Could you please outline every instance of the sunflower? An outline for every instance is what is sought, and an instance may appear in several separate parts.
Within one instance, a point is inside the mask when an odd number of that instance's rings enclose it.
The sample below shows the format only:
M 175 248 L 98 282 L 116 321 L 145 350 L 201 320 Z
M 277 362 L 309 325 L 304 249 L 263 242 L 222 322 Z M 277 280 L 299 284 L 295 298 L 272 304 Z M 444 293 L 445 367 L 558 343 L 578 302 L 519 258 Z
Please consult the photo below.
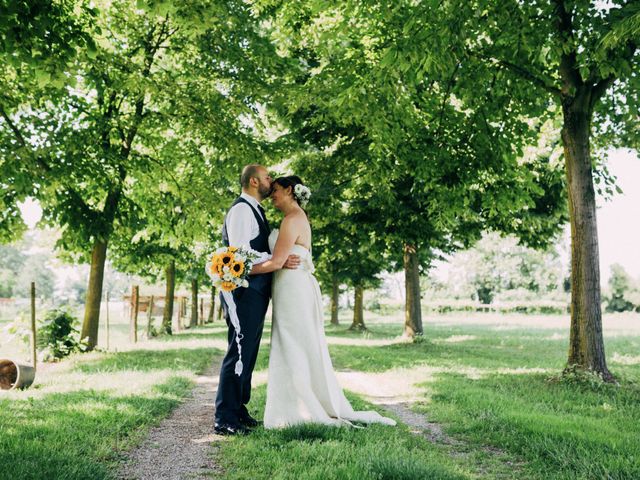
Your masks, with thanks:
M 243 273 L 245 269 L 244 262 L 243 262 L 237 261 L 239 262 L 234 262 L 230 267 L 230 273 L 235 277 L 240 277 Z
M 236 247 L 231 247 L 233 246 L 229 247 L 228 246 L 228 251 L 232 253 L 234 253 L 239 249 Z
M 215 261 L 217 262 L 212 263 L 210 267 L 211 274 L 216 275 L 222 275 L 223 273 L 222 267 L 223 267 L 222 263 L 219 261 Z
M 230 252 L 225 252 L 220 255 L 220 260 L 224 267 L 225 266 L 230 266 L 234 259 L 234 254 Z
M 222 254 L 217 254 L 212 257 L 211 264 L 211 269 L 212 273 L 216 274 L 217 273 L 221 274 L 222 272 L 222 268 L 224 265 L 222 261 Z
M 235 289 L 236 287 L 236 285 L 232 282 L 222 282 L 221 287 L 223 291 L 229 292 Z

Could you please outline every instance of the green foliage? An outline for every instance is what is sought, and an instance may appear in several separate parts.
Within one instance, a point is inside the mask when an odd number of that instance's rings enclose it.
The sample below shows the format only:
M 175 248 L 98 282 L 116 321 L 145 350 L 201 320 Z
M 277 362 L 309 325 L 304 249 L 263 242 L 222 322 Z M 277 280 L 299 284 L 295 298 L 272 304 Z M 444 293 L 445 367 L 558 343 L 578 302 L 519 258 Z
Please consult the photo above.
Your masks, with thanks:
M 0 245 L 0 297 L 30 298 L 31 282 L 36 282 L 36 294 L 39 299 L 51 299 L 55 283 L 55 276 L 50 266 L 51 256 L 45 253 L 33 253 L 28 255 L 23 252 L 33 246 L 43 246 L 40 238 L 29 238 L 21 242 L 8 245 Z
M 24 264 L 17 274 L 13 295 L 21 299 L 30 297 L 31 283 L 35 281 L 36 287 L 36 295 L 38 298 L 51 299 L 53 294 L 55 283 L 55 276 L 52 270 L 47 264 L 51 259 L 50 255 L 38 253 L 27 256 Z
M 0 245 L 0 297 L 9 298 L 13 296 L 17 277 L 26 260 L 26 256 L 16 247 L 11 245 Z
M 630 1 L 623 9 L 625 14 L 618 14 L 618 20 L 609 33 L 607 33 L 603 39 L 601 44 L 603 48 L 612 48 L 622 46 L 627 42 L 640 40 L 640 5 Z
M 79 331 L 74 327 L 80 322 L 67 311 L 60 309 L 56 309 L 48 311 L 45 316 L 40 322 L 37 331 L 37 346 L 39 350 L 42 361 L 58 360 L 76 351 L 85 351 L 86 348 L 80 337 Z
M 472 249 L 459 252 L 451 257 L 451 270 L 449 275 L 450 293 L 463 298 L 468 294 L 486 304 L 490 304 L 498 294 L 507 294 L 511 291 L 521 292 L 516 296 L 522 299 L 529 293 L 537 298 L 547 296 L 560 290 L 562 273 L 558 254 L 553 247 L 541 252 L 518 244 L 517 239 L 511 236 L 502 238 L 496 233 L 487 233 Z
M 606 299 L 607 303 L 606 312 L 619 312 L 630 311 L 636 309 L 640 309 L 640 289 L 633 280 L 626 272 L 622 266 L 614 263 L 611 267 L 611 275 L 609 279 L 609 295 Z
M 378 2 L 365 5 L 345 1 L 331 6 L 319 3 L 288 2 L 270 10 L 261 2 L 257 4 L 273 15 L 268 32 L 290 67 L 282 70 L 270 107 L 286 122 L 288 145 L 299 145 L 291 167 L 312 181 L 313 203 L 322 202 L 320 209 L 311 208 L 315 237 L 322 247 L 319 264 L 323 277 L 340 277 L 340 272 L 329 272 L 332 257 L 344 247 L 352 259 L 363 258 L 355 243 L 380 260 L 378 268 L 401 269 L 404 244 L 416 245 L 422 267 L 427 269 L 435 257 L 473 244 L 487 227 L 514 234 L 533 246 L 547 246 L 567 217 L 563 171 L 557 155 L 558 131 L 548 132 L 554 116 L 546 108 L 506 111 L 512 92 L 493 88 L 490 77 L 471 86 L 461 78 L 466 66 L 454 60 L 446 36 L 447 30 L 417 19 L 431 18 L 431 3 L 405 4 L 394 7 Z M 345 234 L 352 223 L 360 231 L 356 237 Z M 541 131 L 547 132 L 542 142 L 537 141 Z M 325 260 L 323 251 L 332 252 Z M 538 147 L 530 153 L 526 147 Z
M 497 304 L 488 305 L 479 298 L 480 304 L 476 301 L 457 301 L 453 300 L 449 301 L 445 300 L 428 302 L 422 306 L 427 312 L 431 312 L 439 314 L 444 314 L 456 312 L 489 312 L 503 314 L 529 314 L 534 315 L 545 314 L 559 314 L 564 315 L 568 313 L 570 309 L 568 301 L 564 302 L 560 301 L 547 301 L 541 300 L 535 301 L 501 301 Z

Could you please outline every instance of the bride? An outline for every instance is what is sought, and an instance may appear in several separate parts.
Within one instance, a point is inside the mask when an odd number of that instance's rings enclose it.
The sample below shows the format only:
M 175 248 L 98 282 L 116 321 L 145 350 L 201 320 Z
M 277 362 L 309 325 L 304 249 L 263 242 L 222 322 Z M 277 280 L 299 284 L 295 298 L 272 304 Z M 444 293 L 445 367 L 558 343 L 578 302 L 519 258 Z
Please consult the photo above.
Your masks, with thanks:
M 279 232 L 274 229 L 269 238 L 269 245 L 273 255 L 271 259 L 252 268 L 251 274 L 275 272 L 272 289 L 272 309 L 273 315 L 266 405 L 264 419 L 264 428 L 277 428 L 303 423 L 316 423 L 334 425 L 350 424 L 350 421 L 396 425 L 395 421 L 372 411 L 354 411 L 344 395 L 334 372 L 324 333 L 321 292 L 313 274 L 314 270 L 311 255 L 311 228 L 303 208 L 311 193 L 297 175 L 277 178 L 273 184 L 272 199 L 274 206 L 285 214 Z M 299 255 L 301 261 L 298 270 L 281 269 L 289 254 Z

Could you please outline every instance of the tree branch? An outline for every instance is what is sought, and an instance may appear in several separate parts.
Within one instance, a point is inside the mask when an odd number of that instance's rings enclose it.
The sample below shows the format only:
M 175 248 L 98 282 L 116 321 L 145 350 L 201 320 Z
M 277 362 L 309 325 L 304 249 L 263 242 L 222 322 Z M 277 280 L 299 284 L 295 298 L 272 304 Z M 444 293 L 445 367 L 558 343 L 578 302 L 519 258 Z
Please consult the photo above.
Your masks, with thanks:
M 28 144 L 17 126 L 12 120 L 6 112 L 3 106 L 0 104 L 0 114 L 7 123 L 21 145 L 28 150 L 29 150 L 33 159 L 40 168 L 46 172 L 49 172 L 51 169 L 49 165 L 45 162 L 36 154 L 31 145 Z
M 555 85 L 553 81 L 547 78 L 541 77 L 524 67 L 508 60 L 497 58 L 489 53 L 488 54 L 476 53 L 466 48 L 466 54 L 471 57 L 475 57 L 488 62 L 499 65 L 499 66 L 512 72 L 521 78 L 526 80 L 554 95 L 561 96 L 561 90 Z
M 444 114 L 445 107 L 452 87 L 456 76 L 459 69 L 461 65 L 461 62 L 457 62 L 455 67 L 447 83 L 447 87 L 441 103 L 440 110 L 437 133 L 438 137 L 441 131 Z
M 0 104 L 0 113 L 11 129 L 19 142 L 23 147 L 28 147 L 26 142 L 20 131 L 15 124 L 8 115 L 4 109 L 4 107 Z
M 579 74 L 577 66 L 577 56 L 575 46 L 572 46 L 570 53 L 562 53 L 560 61 L 559 72 L 564 84 L 561 90 L 563 95 L 569 95 L 571 91 L 580 86 L 583 82 Z M 565 0 L 553 0 L 556 5 L 555 11 L 558 17 L 557 25 L 557 31 L 562 44 L 573 39 L 574 35 L 573 23 L 571 15 L 566 9 Z
M 592 92 L 590 102 L 590 110 L 592 111 L 596 104 L 604 94 L 608 88 L 612 85 L 616 78 L 615 74 L 611 74 L 610 76 L 597 82 L 592 88 Z
M 501 66 L 509 70 L 524 79 L 527 80 L 550 93 L 554 95 L 560 96 L 562 92 L 557 87 L 547 80 L 538 76 L 521 66 L 507 60 L 491 58 Z
M 167 15 L 161 26 L 158 35 L 153 43 L 152 42 L 155 31 L 155 26 L 152 27 L 148 34 L 146 39 L 145 58 L 146 64 L 143 70 L 142 74 L 145 79 L 149 78 L 155 56 L 163 42 L 179 29 L 175 28 L 173 31 L 169 31 L 168 24 L 169 19 Z M 126 134 L 120 154 L 127 158 L 131 150 L 133 141 L 144 116 L 144 101 L 145 93 L 144 89 L 135 103 L 135 110 L 133 124 Z

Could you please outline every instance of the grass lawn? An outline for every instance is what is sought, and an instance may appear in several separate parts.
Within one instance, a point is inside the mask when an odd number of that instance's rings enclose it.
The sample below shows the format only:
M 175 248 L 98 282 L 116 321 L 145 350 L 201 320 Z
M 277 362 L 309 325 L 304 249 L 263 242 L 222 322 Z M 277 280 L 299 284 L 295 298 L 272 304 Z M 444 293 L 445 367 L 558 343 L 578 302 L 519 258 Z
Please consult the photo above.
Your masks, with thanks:
M 247 437 L 228 438 L 216 443 L 215 456 L 227 479 L 472 479 L 476 478 L 525 479 L 640 479 L 640 314 L 604 317 L 605 343 L 610 368 L 619 380 L 619 385 L 606 385 L 590 377 L 557 378 L 566 360 L 569 320 L 563 316 L 541 316 L 478 314 L 426 316 L 424 338 L 414 343 L 403 343 L 396 338 L 402 331 L 400 316 L 386 317 L 367 315 L 369 333 L 348 332 L 349 318 L 341 318 L 341 325 L 326 327 L 333 363 L 350 399 L 360 409 L 378 409 L 375 391 L 411 394 L 413 410 L 440 424 L 448 441 L 433 443 L 400 422 L 399 427 L 371 426 L 361 429 L 303 426 L 275 431 L 260 428 Z M 149 426 L 159 423 L 191 388 L 194 375 L 205 369 L 216 355 L 221 355 L 226 341 L 226 328 L 219 323 L 132 346 L 128 344 L 126 322 L 113 322 L 111 348 L 119 352 L 96 352 L 41 366 L 34 387 L 24 392 L 0 392 L 0 479 L 111 478 L 123 453 L 143 439 Z M 260 418 L 264 409 L 269 330 L 268 323 L 256 371 L 250 409 Z M 6 352 L 0 338 L 0 357 Z M 364 382 L 349 383 L 355 375 Z
M 305 426 L 276 431 L 258 430 L 252 435 L 223 442 L 218 454 L 229 479 L 308 478 L 398 479 L 447 478 L 608 479 L 640 479 L 640 315 L 608 316 L 604 319 L 606 349 L 610 368 L 619 380 L 619 385 L 606 385 L 594 378 L 578 376 L 561 380 L 558 376 L 565 364 L 568 341 L 568 318 L 555 316 L 473 314 L 461 316 L 451 315 L 426 318 L 424 340 L 411 344 L 393 341 L 401 331 L 397 320 L 369 318 L 369 333 L 348 332 L 348 318 L 339 326 L 326 326 L 334 366 L 338 371 L 359 372 L 371 379 L 371 389 L 382 388 L 385 381 L 406 377 L 418 384 L 419 396 L 411 408 L 442 425 L 452 442 L 435 444 L 401 426 L 397 428 L 374 426 L 356 430 Z M 258 388 L 252 404 L 261 412 L 264 402 L 264 386 Z M 265 348 L 256 368 L 265 370 L 269 362 Z M 377 408 L 352 395 L 361 408 Z
M 101 479 L 112 478 L 117 462 L 127 450 L 143 439 L 149 426 L 157 424 L 173 410 L 184 396 L 191 391 L 196 374 L 208 368 L 214 358 L 222 354 L 211 340 L 210 327 L 199 327 L 200 339 L 195 340 L 188 335 L 175 335 L 162 341 L 140 342 L 135 348 L 126 341 L 126 323 L 116 320 L 111 345 L 121 352 L 93 352 L 89 354 L 72 356 L 57 364 L 40 364 L 34 385 L 26 391 L 0 391 L 0 479 Z

